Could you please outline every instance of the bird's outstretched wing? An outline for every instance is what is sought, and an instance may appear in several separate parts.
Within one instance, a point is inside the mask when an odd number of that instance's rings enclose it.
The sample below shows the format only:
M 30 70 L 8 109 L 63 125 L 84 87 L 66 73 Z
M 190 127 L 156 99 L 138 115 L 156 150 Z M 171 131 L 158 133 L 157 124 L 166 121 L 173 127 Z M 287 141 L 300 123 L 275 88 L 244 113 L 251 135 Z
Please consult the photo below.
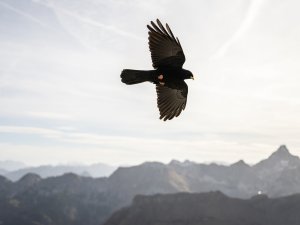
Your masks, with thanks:
M 153 67 L 156 68 L 163 66 L 176 67 L 182 67 L 185 61 L 185 56 L 178 38 L 175 38 L 168 24 L 166 24 L 166 30 L 157 18 L 157 26 L 152 20 L 151 23 L 152 27 L 148 24 L 147 26 L 149 30 L 148 35 L 149 33 L 149 46 L 151 54 L 152 61 L 153 63 Z
M 163 119 L 164 121 L 173 119 L 174 117 L 178 117 L 183 110 L 185 109 L 187 101 L 188 88 L 187 84 L 183 81 L 178 81 L 178 82 L 170 84 L 171 85 L 162 85 L 158 84 L 156 85 L 157 97 L 157 105 L 159 109 L 160 113 L 160 119 Z

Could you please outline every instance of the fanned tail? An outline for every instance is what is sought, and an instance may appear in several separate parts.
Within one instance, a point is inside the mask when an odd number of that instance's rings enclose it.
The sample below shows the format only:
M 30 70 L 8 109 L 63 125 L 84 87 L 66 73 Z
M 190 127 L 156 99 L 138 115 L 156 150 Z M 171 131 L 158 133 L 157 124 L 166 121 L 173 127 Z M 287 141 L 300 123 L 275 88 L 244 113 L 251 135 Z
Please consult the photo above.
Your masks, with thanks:
M 144 71 L 138 70 L 124 69 L 121 74 L 121 78 L 122 82 L 129 85 L 141 83 L 147 81 L 152 81 L 152 71 Z

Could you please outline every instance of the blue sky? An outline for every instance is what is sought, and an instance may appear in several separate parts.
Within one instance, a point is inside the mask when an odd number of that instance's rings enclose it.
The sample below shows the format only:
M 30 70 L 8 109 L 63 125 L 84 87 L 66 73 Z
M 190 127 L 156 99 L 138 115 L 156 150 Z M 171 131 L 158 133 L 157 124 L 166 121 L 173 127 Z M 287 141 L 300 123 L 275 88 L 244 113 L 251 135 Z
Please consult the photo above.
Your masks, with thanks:
M 34 165 L 79 162 L 85 163 L 102 162 L 110 164 L 136 164 L 145 161 L 158 161 L 167 162 L 173 159 L 203 162 L 214 161 L 233 162 L 242 158 L 251 163 L 266 157 L 281 144 L 286 144 L 292 153 L 300 155 L 300 143 L 299 139 L 300 123 L 298 118 L 300 110 L 300 51 L 299 2 L 295 0 L 280 1 L 262 0 L 213 0 L 187 1 L 155 0 L 151 1 L 91 0 L 0 0 L 0 160 L 12 159 Z M 157 18 L 168 23 L 183 46 L 187 60 L 184 67 L 192 71 L 197 80 L 188 82 L 189 92 L 187 107 L 180 117 L 168 122 L 160 122 L 156 101 L 156 95 L 154 86 L 146 83 L 134 86 L 127 86 L 121 83 L 119 76 L 122 68 L 151 69 L 151 61 L 148 47 L 146 23 Z

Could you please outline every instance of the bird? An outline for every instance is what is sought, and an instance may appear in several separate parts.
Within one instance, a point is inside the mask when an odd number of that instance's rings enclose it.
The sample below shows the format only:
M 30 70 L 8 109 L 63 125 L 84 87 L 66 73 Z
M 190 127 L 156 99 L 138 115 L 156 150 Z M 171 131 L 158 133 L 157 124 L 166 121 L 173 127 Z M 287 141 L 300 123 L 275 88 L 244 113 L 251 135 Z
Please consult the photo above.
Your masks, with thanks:
M 187 103 L 188 87 L 184 80 L 187 79 L 194 79 L 192 72 L 183 68 L 186 59 L 182 47 L 178 38 L 174 36 L 168 24 L 166 22 L 165 28 L 158 18 L 155 24 L 152 20 L 148 26 L 147 24 L 148 32 L 148 42 L 151 55 L 153 70 L 143 70 L 123 69 L 120 76 L 123 83 L 130 85 L 146 82 L 150 82 L 156 85 L 157 99 L 157 104 L 160 114 L 159 119 L 165 121 L 173 119 L 174 117 L 178 117 L 185 108 Z

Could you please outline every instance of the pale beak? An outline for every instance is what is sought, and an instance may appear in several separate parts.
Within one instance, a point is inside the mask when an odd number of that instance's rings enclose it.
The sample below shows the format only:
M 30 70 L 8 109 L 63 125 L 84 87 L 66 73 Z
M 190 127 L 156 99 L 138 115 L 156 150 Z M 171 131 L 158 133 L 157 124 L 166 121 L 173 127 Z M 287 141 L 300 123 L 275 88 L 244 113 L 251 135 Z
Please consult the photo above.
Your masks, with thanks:
M 194 76 L 193 76 L 190 78 L 194 80 Z

